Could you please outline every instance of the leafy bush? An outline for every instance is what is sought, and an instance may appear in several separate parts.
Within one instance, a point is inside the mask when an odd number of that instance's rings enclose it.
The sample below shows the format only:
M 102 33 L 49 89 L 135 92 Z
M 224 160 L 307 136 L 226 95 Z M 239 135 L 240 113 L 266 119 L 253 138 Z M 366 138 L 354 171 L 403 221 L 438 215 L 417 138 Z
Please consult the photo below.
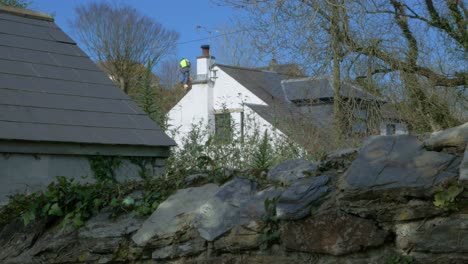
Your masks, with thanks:
M 118 183 L 109 180 L 105 181 L 98 181 L 93 184 L 84 184 L 76 183 L 74 179 L 68 179 L 59 175 L 56 181 L 51 183 L 45 191 L 35 193 L 28 195 L 21 194 L 11 197 L 9 203 L 0 208 L 0 228 L 7 224 L 13 219 L 18 217 L 22 217 L 25 225 L 36 220 L 44 220 L 47 222 L 52 222 L 59 221 L 63 227 L 72 224 L 75 228 L 82 226 L 86 220 L 96 214 L 102 209 L 106 207 L 111 209 L 112 216 L 116 216 L 122 213 L 127 213 L 134 212 L 139 215 L 147 215 L 152 213 L 158 206 L 163 201 L 171 194 L 175 191 L 175 185 L 164 179 L 154 179 L 145 181 Z M 141 198 L 133 197 L 132 194 L 136 190 L 143 190 Z
M 259 239 L 261 244 L 260 248 L 264 251 L 280 239 L 279 223 L 279 219 L 277 217 L 277 213 L 276 208 L 278 199 L 281 197 L 279 196 L 271 199 L 267 198 L 264 202 L 265 216 L 263 217 L 264 225 Z
M 291 159 L 307 158 L 307 152 L 297 145 L 286 138 L 278 136 L 273 144 L 273 137 L 267 132 L 261 133 L 259 128 L 249 129 L 252 133 L 240 136 L 240 131 L 234 131 L 232 140 L 221 142 L 213 136 L 209 126 L 204 126 L 202 121 L 193 125 L 191 129 L 182 139 L 181 147 L 173 149 L 167 163 L 166 162 L 167 170 L 166 176 L 177 182 L 182 186 L 185 176 L 192 174 L 203 172 L 208 174 L 211 181 L 220 182 L 224 180 L 224 170 L 227 169 L 243 171 L 247 169 L 253 170 L 253 174 L 260 175 L 256 172 L 266 171 L 280 162 Z M 173 130 L 171 135 L 176 136 L 178 132 Z M 249 122 L 245 121 L 248 127 Z
M 268 171 L 268 170 L 274 163 L 274 158 L 275 158 L 272 152 L 272 147 L 270 141 L 269 143 L 269 138 L 267 130 L 265 130 L 264 134 L 262 138 L 262 139 L 258 145 L 256 150 L 252 153 L 252 162 L 251 166 L 255 171 L 264 172 Z

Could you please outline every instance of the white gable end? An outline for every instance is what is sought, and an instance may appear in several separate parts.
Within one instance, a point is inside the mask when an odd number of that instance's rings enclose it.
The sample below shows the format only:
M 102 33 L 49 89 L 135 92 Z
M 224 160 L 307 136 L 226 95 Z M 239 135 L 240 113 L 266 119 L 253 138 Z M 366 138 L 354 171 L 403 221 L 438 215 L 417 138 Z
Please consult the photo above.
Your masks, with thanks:
M 221 69 L 216 66 L 212 69 L 217 72 L 216 73 L 217 78 L 215 79 L 214 92 L 214 108 L 217 110 L 223 109 L 223 107 L 230 109 L 235 109 L 242 108 L 244 103 L 254 104 L 267 105 L 267 104 L 237 81 Z
M 191 131 L 194 125 L 206 127 L 214 134 L 215 126 L 214 122 L 216 113 L 220 113 L 226 111 L 230 113 L 233 123 L 239 126 L 248 120 L 256 123 L 257 128 L 272 130 L 270 134 L 283 134 L 249 108 L 243 104 L 252 104 L 267 105 L 266 103 L 221 69 L 215 65 L 211 71 L 216 73 L 211 75 L 213 78 L 207 82 L 193 84 L 192 89 L 172 108 L 168 114 L 168 119 L 169 128 L 173 133 L 175 142 L 180 146 L 183 138 Z M 251 131 L 245 130 L 245 135 L 249 135 Z

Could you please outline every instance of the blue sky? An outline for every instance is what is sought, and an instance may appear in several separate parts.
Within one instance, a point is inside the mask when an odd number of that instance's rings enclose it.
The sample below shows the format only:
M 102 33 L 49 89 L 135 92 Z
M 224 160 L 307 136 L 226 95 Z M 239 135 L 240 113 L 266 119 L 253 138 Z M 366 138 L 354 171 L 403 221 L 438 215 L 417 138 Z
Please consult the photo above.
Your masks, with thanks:
M 153 18 L 164 26 L 165 28 L 174 30 L 180 33 L 179 43 L 190 42 L 178 45 L 177 54 L 177 58 L 186 57 L 193 61 L 201 54 L 200 46 L 203 44 L 210 44 L 208 31 L 212 31 L 212 36 L 219 35 L 215 31 L 228 23 L 230 18 L 236 15 L 238 11 L 236 11 L 229 7 L 216 5 L 211 0 L 119 0 L 122 2 L 130 5 L 136 8 L 141 13 Z M 73 38 L 72 30 L 69 21 L 73 20 L 75 15 L 74 8 L 78 5 L 97 0 L 33 0 L 30 9 L 55 15 L 55 23 L 59 26 L 69 35 Z M 212 55 L 216 55 L 216 46 L 212 46 Z M 197 26 L 201 26 L 204 28 L 197 30 Z M 198 39 L 206 39 L 198 41 L 188 42 Z M 78 45 L 82 46 L 79 42 Z

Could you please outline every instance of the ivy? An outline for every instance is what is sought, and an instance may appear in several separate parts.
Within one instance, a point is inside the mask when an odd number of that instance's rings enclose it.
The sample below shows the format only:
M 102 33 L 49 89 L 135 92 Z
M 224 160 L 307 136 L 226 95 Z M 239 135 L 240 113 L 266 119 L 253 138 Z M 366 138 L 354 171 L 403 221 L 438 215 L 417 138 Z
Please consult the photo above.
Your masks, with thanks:
M 449 210 L 457 210 L 457 206 L 456 201 L 457 197 L 464 191 L 464 187 L 461 185 L 456 183 L 451 185 L 446 189 L 439 189 L 439 191 L 434 195 L 434 199 L 433 203 L 436 207 Z
M 153 176 L 151 170 L 148 169 L 148 165 L 153 165 L 154 163 L 154 158 L 150 157 L 129 157 L 129 161 L 133 164 L 137 166 L 138 166 L 139 170 L 138 173 L 141 179 L 142 178 L 144 180 L 148 180 Z
M 95 179 L 98 181 L 107 181 L 109 180 L 114 182 L 116 181 L 115 172 L 122 164 L 122 158 L 115 156 L 106 156 L 97 155 L 89 157 L 89 163 Z
M 88 183 L 84 184 L 77 183 L 74 179 L 68 179 L 60 175 L 55 181 L 48 185 L 47 190 L 29 195 L 18 194 L 10 198 L 9 203 L 4 206 L 0 207 L 0 229 L 17 217 L 21 217 L 25 225 L 38 220 L 44 221 L 47 223 L 53 223 L 58 222 L 62 227 L 71 225 L 77 228 L 81 226 L 91 217 L 96 214 L 104 208 L 109 208 L 111 212 L 111 216 L 115 217 L 123 213 L 134 213 L 138 215 L 143 216 L 151 214 L 159 205 L 164 200 L 175 191 L 176 186 L 166 179 L 157 179 L 145 181 L 118 183 L 111 180 L 98 181 L 93 184 Z M 135 195 L 135 190 L 143 194 L 141 195 Z

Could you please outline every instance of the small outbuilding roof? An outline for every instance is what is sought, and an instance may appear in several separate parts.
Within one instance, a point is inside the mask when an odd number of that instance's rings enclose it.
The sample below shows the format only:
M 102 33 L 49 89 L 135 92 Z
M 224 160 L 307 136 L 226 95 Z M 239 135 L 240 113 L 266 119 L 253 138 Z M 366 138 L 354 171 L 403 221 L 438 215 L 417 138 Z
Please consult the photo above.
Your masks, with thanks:
M 85 144 L 142 147 L 149 148 L 174 146 L 175 142 L 167 136 L 161 128 L 155 123 L 119 88 L 90 59 L 53 21 L 51 17 L 41 13 L 0 6 L 0 141 L 44 142 Z

